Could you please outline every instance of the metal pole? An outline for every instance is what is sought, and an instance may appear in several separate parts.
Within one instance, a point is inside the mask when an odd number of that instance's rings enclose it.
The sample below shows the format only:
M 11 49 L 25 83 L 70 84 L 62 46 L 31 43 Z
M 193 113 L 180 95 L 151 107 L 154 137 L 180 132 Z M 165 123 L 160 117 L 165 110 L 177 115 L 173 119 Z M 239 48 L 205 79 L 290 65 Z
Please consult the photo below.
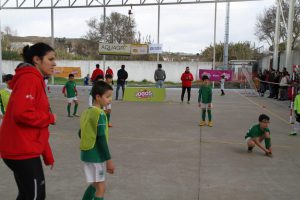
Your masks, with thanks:
M 215 2 L 215 9 L 214 24 L 214 41 L 213 56 L 213 64 L 212 68 L 213 70 L 215 69 L 216 57 L 216 29 L 217 13 L 217 2 Z M 214 89 L 214 81 L 212 84 L 212 85 Z
M 287 41 L 286 50 L 286 58 L 285 67 L 288 69 L 292 69 L 292 56 L 291 52 L 292 46 L 292 42 L 293 36 L 292 38 L 293 28 L 294 11 L 295 9 L 295 0 L 290 0 L 289 6 L 289 10 L 288 27 Z
M 2 85 L 2 78 L 3 74 L 2 69 L 2 38 L 1 23 L 1 11 L 0 14 L 0 82 Z
M 104 12 L 104 22 L 103 20 L 104 24 L 104 29 L 103 38 L 103 42 L 106 42 L 106 11 L 105 0 L 103 0 L 104 8 L 103 6 Z M 106 59 L 106 55 L 103 55 L 103 71 L 105 75 L 105 69 Z
M 158 5 L 158 25 L 157 40 L 157 44 L 161 43 L 160 42 L 160 5 Z M 157 62 L 159 62 L 159 53 L 157 53 Z
M 52 5 L 51 10 L 51 45 L 54 50 L 55 48 L 54 33 L 54 15 L 53 4 L 53 0 L 51 0 L 51 7 Z M 51 82 L 53 86 L 54 84 L 54 73 L 51 77 Z
M 225 26 L 225 30 L 224 47 L 224 53 L 223 64 L 226 69 L 228 68 L 228 51 L 229 35 L 229 25 L 230 9 L 230 2 L 227 2 L 226 9 L 226 13 Z
M 279 1 L 277 0 L 276 2 L 277 4 L 276 19 L 275 34 L 274 39 L 274 43 L 273 60 L 273 69 L 278 69 L 278 49 L 279 39 L 280 19 L 280 10 Z

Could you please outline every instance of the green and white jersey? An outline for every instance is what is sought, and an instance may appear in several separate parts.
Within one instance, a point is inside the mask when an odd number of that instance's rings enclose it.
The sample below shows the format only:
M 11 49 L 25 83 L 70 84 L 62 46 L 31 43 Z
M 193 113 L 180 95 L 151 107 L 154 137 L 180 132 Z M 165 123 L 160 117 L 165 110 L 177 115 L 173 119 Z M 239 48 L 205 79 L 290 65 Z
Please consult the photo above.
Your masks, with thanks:
M 86 129 L 85 131 L 81 131 L 82 134 L 89 134 L 87 135 L 81 135 L 81 140 L 95 138 L 95 139 L 94 143 L 93 141 L 86 140 L 85 146 L 90 146 L 91 144 L 92 148 L 88 148 L 88 150 L 83 150 L 81 147 L 81 160 L 85 162 L 98 163 L 102 163 L 106 161 L 111 159 L 111 158 L 108 146 L 108 135 L 107 118 L 105 113 L 102 109 L 94 107 L 91 107 L 82 113 L 81 118 L 81 129 Z M 100 110 L 100 114 L 97 116 L 95 115 L 97 110 Z M 94 122 L 98 123 L 94 125 Z M 93 119 L 91 118 L 96 118 L 97 119 Z
M 267 128 L 263 130 L 261 129 L 259 124 L 255 124 L 257 125 L 254 125 L 250 128 L 246 134 L 245 139 L 249 137 L 252 138 L 257 138 L 262 136 L 267 132 L 269 132 L 270 134 L 270 132 L 269 128 Z
M 205 103 L 205 104 L 213 102 L 212 101 L 212 87 L 209 85 L 201 85 L 199 89 L 198 96 L 198 102 Z
M 67 94 L 67 98 L 70 98 L 75 97 L 77 92 L 76 91 L 76 85 L 75 81 L 69 81 L 67 82 L 66 82 L 65 86 Z

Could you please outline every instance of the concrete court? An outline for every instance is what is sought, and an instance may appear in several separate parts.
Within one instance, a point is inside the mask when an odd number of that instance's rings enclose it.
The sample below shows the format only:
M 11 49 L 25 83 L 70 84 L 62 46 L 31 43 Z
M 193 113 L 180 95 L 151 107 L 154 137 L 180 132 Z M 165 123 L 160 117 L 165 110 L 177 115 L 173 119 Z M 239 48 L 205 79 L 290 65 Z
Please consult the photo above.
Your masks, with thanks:
M 214 90 L 213 104 L 214 102 L 213 115 L 214 127 L 199 128 L 198 124 L 200 116 L 200 112 L 197 106 L 197 90 L 192 90 L 192 101 L 190 105 L 179 103 L 180 89 L 168 89 L 166 103 L 155 103 L 113 102 L 112 122 L 114 127 L 110 129 L 110 148 L 116 167 L 115 175 L 107 175 L 107 190 L 105 200 L 120 200 L 124 199 L 137 200 L 231 200 L 300 200 L 300 159 L 299 155 L 300 145 L 300 136 L 287 136 L 291 126 L 287 123 L 288 117 L 288 102 L 280 102 L 272 99 L 257 97 L 245 97 L 235 90 L 226 91 L 226 95 L 221 97 L 218 90 Z M 51 144 L 56 160 L 55 167 L 52 171 L 45 167 L 47 191 L 47 199 L 54 200 L 80 200 L 87 185 L 85 181 L 81 162 L 79 158 L 79 142 L 77 131 L 79 127 L 78 118 L 71 119 L 66 117 L 66 101 L 63 97 L 59 88 L 51 90 L 50 101 L 54 112 L 58 114 L 58 120 L 57 125 L 51 127 Z M 249 127 L 256 122 L 260 113 L 267 113 L 271 118 L 270 127 L 274 154 L 274 158 L 267 157 L 256 148 L 252 154 L 247 154 L 244 136 Z M 0 200 L 15 200 L 17 190 L 11 173 L 2 161 L 0 167 Z M 87 104 L 87 89 L 80 89 L 80 104 L 79 111 L 81 112 Z

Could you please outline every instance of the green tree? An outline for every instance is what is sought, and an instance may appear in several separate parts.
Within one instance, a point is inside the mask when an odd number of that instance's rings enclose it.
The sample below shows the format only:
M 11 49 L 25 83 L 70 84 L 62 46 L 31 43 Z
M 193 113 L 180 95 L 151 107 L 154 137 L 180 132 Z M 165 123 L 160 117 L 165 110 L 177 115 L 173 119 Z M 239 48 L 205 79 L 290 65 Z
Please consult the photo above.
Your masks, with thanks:
M 108 17 L 106 17 L 106 19 L 105 30 L 106 34 L 104 38 L 104 16 L 102 16 L 99 20 L 95 17 L 88 20 L 87 23 L 89 30 L 85 36 L 85 38 L 91 40 L 99 42 L 118 43 L 134 43 L 135 41 L 135 36 L 136 32 L 135 30 L 136 24 L 134 18 L 115 12 L 114 12 Z
M 275 33 L 276 15 L 276 6 L 272 6 L 269 8 L 264 10 L 264 12 L 257 17 L 257 21 L 255 27 L 255 34 L 258 38 L 260 41 L 264 41 L 266 42 L 271 46 L 273 46 Z M 296 0 L 295 11 L 293 25 L 293 34 L 292 49 L 294 49 L 297 40 L 300 36 L 300 0 Z M 280 18 L 281 22 L 280 33 L 280 40 L 282 41 L 286 41 L 287 37 L 287 31 L 283 24 L 283 21 L 281 15 Z M 287 0 L 283 0 L 282 3 L 282 8 L 284 17 L 287 23 L 288 16 L 289 10 L 289 5 Z

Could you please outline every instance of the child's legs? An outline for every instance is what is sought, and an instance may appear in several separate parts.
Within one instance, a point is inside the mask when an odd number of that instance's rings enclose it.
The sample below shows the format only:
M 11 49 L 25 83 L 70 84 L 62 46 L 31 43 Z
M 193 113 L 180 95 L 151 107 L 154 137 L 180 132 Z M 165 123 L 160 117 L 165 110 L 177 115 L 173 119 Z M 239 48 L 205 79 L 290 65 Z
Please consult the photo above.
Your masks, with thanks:
M 212 119 L 211 108 L 209 108 L 207 109 L 208 115 L 208 120 L 211 121 L 212 121 Z
M 251 140 L 253 139 L 249 137 L 247 138 L 246 139 L 246 140 L 248 147 L 253 147 L 251 148 L 255 147 L 255 144 L 253 140 Z
M 77 113 L 78 105 L 78 101 L 76 97 L 75 96 L 74 103 L 75 103 L 73 115 L 75 115 Z
M 71 104 L 71 102 L 68 102 L 67 109 L 68 114 L 70 117 Z
M 95 182 L 97 183 L 93 183 L 93 186 L 96 188 L 95 197 L 104 197 L 105 189 L 105 182 Z

